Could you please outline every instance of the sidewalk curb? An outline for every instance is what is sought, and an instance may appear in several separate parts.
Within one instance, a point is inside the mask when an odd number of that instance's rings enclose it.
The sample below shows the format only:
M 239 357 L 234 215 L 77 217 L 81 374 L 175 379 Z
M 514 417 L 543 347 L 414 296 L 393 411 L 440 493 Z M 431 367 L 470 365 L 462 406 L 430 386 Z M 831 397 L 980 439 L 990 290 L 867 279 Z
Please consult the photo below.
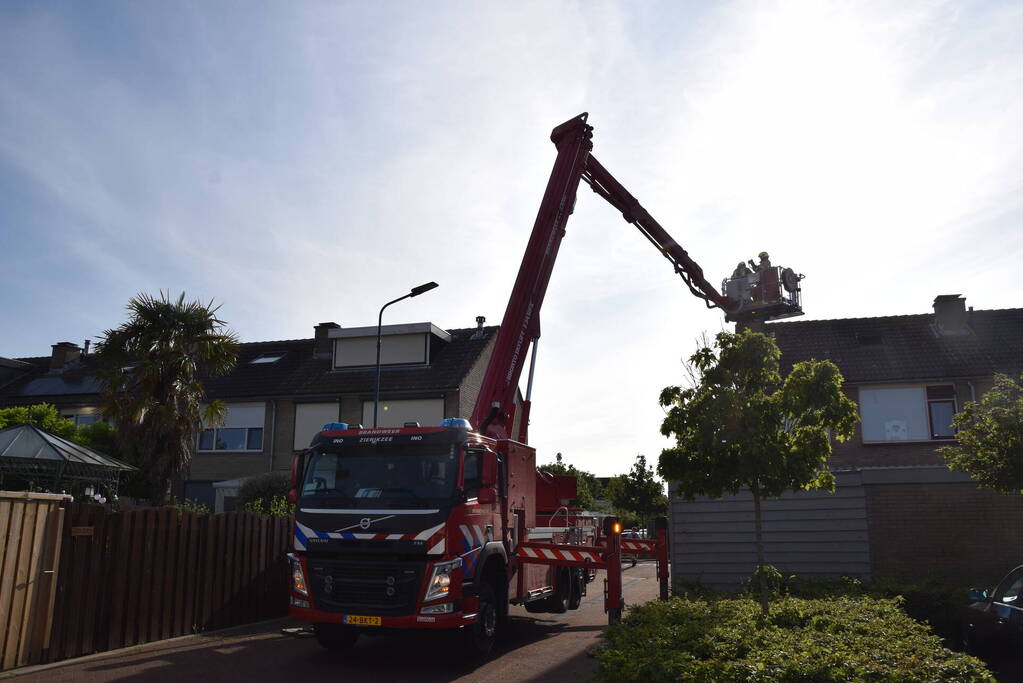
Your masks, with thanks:
M 32 665 L 0 672 L 0 680 L 12 679 L 20 676 L 43 672 L 68 665 L 83 663 L 104 658 L 140 652 L 153 647 L 193 639 L 215 636 L 223 636 L 242 629 L 248 629 L 266 624 L 288 621 L 288 617 L 284 616 L 266 620 L 233 626 L 217 630 L 191 634 L 153 641 L 95 653 L 78 657 L 64 659 L 44 664 Z

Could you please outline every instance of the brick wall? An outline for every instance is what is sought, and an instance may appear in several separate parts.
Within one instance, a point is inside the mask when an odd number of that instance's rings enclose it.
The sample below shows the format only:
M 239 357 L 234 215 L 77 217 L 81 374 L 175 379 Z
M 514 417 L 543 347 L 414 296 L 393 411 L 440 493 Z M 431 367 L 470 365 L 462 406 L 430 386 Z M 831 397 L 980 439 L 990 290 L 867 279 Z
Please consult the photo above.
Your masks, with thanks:
M 494 334 L 491 338 L 473 366 L 463 379 L 458 392 L 459 407 L 458 416 L 466 418 L 470 418 L 478 397 L 487 366 L 491 358 L 498 334 Z M 479 425 L 473 425 L 474 429 Z
M 277 401 L 277 422 L 273 437 L 274 441 L 273 448 L 273 470 L 280 472 L 286 472 L 290 474 L 291 462 L 294 450 L 296 408 L 293 400 L 282 399 Z
M 354 426 L 362 424 L 363 420 L 363 399 L 359 396 L 343 396 L 341 400 L 340 417 L 340 421 Z M 372 423 L 368 426 L 372 427 Z
M 957 483 L 915 483 L 875 484 L 865 486 L 870 534 L 873 575 L 915 579 L 931 576 L 951 582 L 974 586 L 992 585 L 1010 569 L 1023 563 L 1023 495 L 1001 494 L 979 489 L 971 482 Z
M 856 467 L 876 467 L 940 465 L 944 462 L 936 452 L 936 448 L 948 442 L 942 442 L 938 444 L 913 442 L 877 444 L 879 443 L 863 444 L 858 426 L 857 433 L 853 438 L 843 443 L 833 442 L 833 452 L 828 464 L 835 468 Z
M 218 481 L 234 479 L 267 472 L 267 461 L 266 456 L 263 452 L 243 453 L 226 453 L 205 452 L 195 454 L 186 480 L 203 481 Z

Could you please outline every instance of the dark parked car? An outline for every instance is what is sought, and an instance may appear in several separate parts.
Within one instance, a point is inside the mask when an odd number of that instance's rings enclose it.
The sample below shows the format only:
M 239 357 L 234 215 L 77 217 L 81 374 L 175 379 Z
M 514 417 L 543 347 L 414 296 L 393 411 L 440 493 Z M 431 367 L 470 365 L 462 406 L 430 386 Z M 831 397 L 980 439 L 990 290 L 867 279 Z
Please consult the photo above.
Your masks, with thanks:
M 961 635 L 964 648 L 969 652 L 999 659 L 1005 656 L 1017 655 L 1023 651 L 1023 565 L 1010 571 L 993 590 L 974 589 L 969 592 L 970 604 L 966 610 L 961 626 Z

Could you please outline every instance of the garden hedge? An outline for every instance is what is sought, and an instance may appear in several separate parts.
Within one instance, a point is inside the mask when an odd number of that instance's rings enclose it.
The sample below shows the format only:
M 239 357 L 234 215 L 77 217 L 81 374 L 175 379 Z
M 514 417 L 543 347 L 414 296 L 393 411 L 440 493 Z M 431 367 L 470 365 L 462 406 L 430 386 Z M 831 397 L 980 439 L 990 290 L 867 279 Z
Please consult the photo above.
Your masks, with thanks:
M 607 628 L 604 646 L 597 651 L 599 681 L 758 682 L 904 681 L 909 682 L 955 681 L 959 682 L 994 681 L 980 660 L 944 649 L 939 638 L 904 613 L 900 599 L 881 599 L 868 596 L 843 596 L 823 599 L 782 598 L 772 602 L 770 616 L 764 621 L 757 602 L 748 598 L 692 599 L 675 598 L 666 602 L 651 602 L 631 608 L 621 624 Z

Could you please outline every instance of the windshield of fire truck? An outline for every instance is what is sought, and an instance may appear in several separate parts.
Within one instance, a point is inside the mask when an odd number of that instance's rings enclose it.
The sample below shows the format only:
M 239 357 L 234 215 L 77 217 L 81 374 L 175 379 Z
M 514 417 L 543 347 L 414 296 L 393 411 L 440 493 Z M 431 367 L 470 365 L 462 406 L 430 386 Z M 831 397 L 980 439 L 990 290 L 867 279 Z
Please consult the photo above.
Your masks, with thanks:
M 375 444 L 349 447 L 340 452 L 314 452 L 307 466 L 302 489 L 303 498 L 344 499 L 357 507 L 377 507 L 381 505 L 423 507 L 450 500 L 454 494 L 457 472 L 457 445 L 408 447 L 402 444 Z

